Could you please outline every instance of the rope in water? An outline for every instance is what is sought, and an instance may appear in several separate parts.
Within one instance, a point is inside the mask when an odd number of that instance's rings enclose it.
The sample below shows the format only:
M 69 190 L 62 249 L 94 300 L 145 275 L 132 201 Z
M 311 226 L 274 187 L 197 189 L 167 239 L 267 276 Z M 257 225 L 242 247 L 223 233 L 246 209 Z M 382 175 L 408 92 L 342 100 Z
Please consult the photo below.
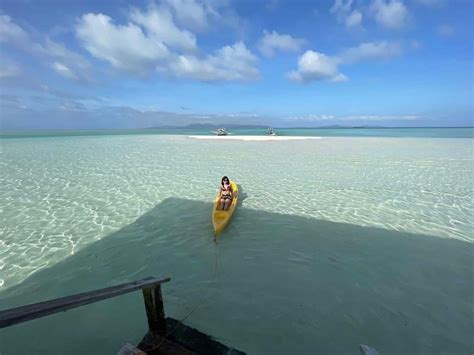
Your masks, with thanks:
M 158 350 L 168 337 L 173 334 L 180 325 L 195 312 L 195 310 L 201 306 L 206 302 L 213 296 L 216 291 L 216 288 L 212 293 L 205 297 L 192 308 L 190 312 L 189 312 L 180 320 L 178 322 L 162 339 L 158 345 L 152 348 L 147 349 L 142 351 L 147 353 L 151 351 Z M 212 280 L 215 285 L 217 283 L 218 269 L 218 260 L 217 245 L 217 241 L 215 240 L 215 246 L 214 250 L 215 252 L 214 275 Z

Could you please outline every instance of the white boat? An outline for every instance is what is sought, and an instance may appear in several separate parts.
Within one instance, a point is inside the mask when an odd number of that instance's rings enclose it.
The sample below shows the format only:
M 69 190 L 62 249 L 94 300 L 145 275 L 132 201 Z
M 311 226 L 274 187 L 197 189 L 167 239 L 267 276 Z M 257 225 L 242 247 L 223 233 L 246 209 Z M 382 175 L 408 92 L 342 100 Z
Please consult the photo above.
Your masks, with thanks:
M 275 131 L 274 132 L 273 128 L 269 127 L 267 130 L 266 135 L 272 136 L 276 136 L 277 135 Z
M 215 131 L 212 131 L 212 133 L 217 135 L 218 136 L 225 136 L 231 133 L 229 132 L 224 128 L 220 128 Z

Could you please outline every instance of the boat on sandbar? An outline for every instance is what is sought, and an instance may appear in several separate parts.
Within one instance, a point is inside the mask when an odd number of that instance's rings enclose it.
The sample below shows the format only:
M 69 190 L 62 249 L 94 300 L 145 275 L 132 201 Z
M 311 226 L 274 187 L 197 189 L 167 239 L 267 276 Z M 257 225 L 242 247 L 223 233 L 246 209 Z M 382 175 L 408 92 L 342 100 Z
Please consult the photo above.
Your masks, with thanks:
M 215 131 L 210 132 L 218 136 L 225 136 L 231 133 L 227 131 L 226 128 L 219 128 Z
M 277 135 L 275 131 L 274 132 L 273 128 L 269 127 L 266 132 L 266 135 L 271 136 L 275 136 Z

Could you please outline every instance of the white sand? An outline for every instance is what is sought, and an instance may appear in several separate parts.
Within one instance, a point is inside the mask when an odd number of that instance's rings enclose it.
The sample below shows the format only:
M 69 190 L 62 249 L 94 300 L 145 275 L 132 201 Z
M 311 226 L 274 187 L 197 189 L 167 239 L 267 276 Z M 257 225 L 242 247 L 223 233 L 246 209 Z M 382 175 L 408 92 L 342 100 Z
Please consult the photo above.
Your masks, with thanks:
M 317 139 L 321 139 L 321 137 L 297 136 L 253 136 L 233 135 L 221 136 L 211 135 L 190 136 L 188 137 L 193 139 L 210 140 L 232 140 L 255 141 L 279 141 L 300 140 Z

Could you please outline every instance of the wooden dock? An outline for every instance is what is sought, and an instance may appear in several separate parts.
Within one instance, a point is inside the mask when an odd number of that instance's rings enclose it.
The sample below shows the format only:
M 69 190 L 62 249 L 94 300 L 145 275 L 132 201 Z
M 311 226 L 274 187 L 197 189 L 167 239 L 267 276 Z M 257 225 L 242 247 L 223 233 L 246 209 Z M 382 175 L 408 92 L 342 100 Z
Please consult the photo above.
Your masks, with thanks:
M 142 340 L 137 348 L 148 354 L 154 355 L 163 354 L 215 354 L 238 355 L 244 355 L 245 353 L 228 347 L 218 342 L 208 335 L 186 325 L 175 319 L 169 317 L 166 318 L 167 332 L 168 335 L 164 338 L 155 332 L 149 331 Z M 176 346 L 176 349 L 182 352 L 160 352 L 165 341 L 168 347 Z
M 188 355 L 192 354 L 221 355 L 239 355 L 246 354 L 218 342 L 210 336 L 190 327 L 175 319 L 165 316 L 161 288 L 161 284 L 171 281 L 169 277 L 149 277 L 144 279 L 97 290 L 91 291 L 11 309 L 0 311 L 0 328 L 8 327 L 17 324 L 100 301 L 142 289 L 149 329 L 137 348 L 127 343 L 117 352 L 121 355 L 140 355 L 144 354 L 159 355 Z M 116 344 L 119 350 L 120 344 Z

